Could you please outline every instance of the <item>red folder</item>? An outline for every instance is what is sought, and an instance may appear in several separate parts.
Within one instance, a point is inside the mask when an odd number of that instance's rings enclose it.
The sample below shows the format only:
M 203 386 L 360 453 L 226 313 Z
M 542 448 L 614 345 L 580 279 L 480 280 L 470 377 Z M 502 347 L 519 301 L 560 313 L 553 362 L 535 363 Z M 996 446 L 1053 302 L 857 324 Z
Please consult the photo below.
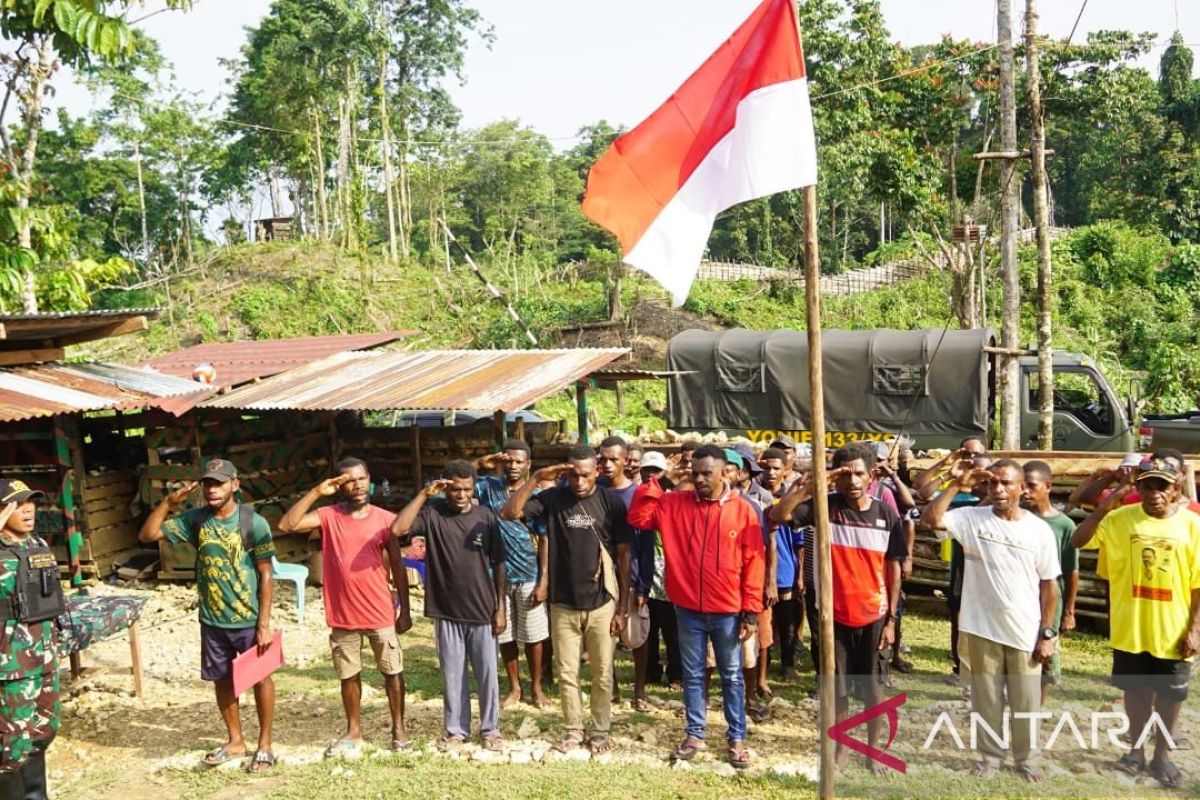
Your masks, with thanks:
M 271 645 L 260 655 L 257 645 L 235 657 L 232 666 L 232 678 L 234 695 L 239 696 L 284 665 L 284 657 L 282 643 L 282 630 L 276 630 Z

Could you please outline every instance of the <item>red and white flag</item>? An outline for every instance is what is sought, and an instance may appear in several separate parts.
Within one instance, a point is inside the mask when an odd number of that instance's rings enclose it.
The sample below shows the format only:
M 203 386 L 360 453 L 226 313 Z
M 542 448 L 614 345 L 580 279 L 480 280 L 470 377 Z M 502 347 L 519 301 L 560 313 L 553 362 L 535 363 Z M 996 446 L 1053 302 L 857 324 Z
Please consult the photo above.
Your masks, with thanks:
M 618 138 L 590 170 L 583 209 L 586 216 L 618 236 L 625 262 L 646 271 L 672 293 L 676 306 L 685 302 L 717 214 L 734 205 L 778 192 L 816 184 L 816 149 L 798 23 L 792 0 L 765 0 L 735 32 L 659 109 L 634 129 Z

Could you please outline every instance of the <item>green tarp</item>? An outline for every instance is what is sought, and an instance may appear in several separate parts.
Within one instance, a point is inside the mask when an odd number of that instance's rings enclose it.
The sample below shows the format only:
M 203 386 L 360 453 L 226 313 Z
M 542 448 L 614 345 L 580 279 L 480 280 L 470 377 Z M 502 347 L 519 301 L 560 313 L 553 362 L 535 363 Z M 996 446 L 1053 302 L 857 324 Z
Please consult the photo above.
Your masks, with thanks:
M 878 329 L 867 331 L 826 330 L 823 337 L 826 426 L 828 430 L 962 436 L 986 434 L 989 416 L 989 357 L 983 348 L 995 341 L 991 329 L 959 331 Z M 738 329 L 723 331 L 690 330 L 673 337 L 668 347 L 668 369 L 676 374 L 668 382 L 669 424 L 675 430 L 743 430 L 747 429 L 808 430 L 810 418 L 807 333 L 799 330 L 754 331 Z

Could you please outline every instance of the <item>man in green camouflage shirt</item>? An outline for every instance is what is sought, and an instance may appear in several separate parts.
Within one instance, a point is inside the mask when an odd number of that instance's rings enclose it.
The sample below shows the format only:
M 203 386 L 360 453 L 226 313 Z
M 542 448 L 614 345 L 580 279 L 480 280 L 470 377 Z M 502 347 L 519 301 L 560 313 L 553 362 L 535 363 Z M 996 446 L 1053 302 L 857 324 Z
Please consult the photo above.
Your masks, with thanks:
M 57 672 L 55 620 L 24 624 L 17 620 L 10 604 L 16 594 L 18 563 L 16 552 L 46 545 L 35 533 L 35 499 L 44 493 L 31 490 L 22 481 L 0 480 L 0 603 L 10 608 L 3 620 L 0 635 L 0 800 L 35 800 L 46 797 L 45 753 L 59 728 L 59 684 Z

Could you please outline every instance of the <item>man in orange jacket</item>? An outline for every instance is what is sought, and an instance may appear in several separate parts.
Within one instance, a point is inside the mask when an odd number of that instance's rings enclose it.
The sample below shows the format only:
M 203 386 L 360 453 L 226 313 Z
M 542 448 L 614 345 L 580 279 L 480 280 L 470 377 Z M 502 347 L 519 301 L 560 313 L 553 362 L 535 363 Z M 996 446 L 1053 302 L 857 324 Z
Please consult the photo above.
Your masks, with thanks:
M 764 553 L 760 521 L 752 505 L 729 487 L 724 479 L 725 455 L 721 448 L 707 445 L 694 451 L 690 474 L 673 473 L 678 482 L 674 491 L 666 492 L 658 476 L 638 487 L 627 517 L 634 528 L 659 531 L 662 542 L 668 599 L 676 606 L 687 727 L 684 739 L 671 754 L 674 760 L 688 760 L 704 747 L 706 712 L 704 681 L 707 643 L 711 640 L 721 681 L 730 763 L 736 768 L 749 767 L 750 755 L 746 745 L 745 689 L 740 658 L 740 643 L 753 635 L 757 618 L 763 607 Z

